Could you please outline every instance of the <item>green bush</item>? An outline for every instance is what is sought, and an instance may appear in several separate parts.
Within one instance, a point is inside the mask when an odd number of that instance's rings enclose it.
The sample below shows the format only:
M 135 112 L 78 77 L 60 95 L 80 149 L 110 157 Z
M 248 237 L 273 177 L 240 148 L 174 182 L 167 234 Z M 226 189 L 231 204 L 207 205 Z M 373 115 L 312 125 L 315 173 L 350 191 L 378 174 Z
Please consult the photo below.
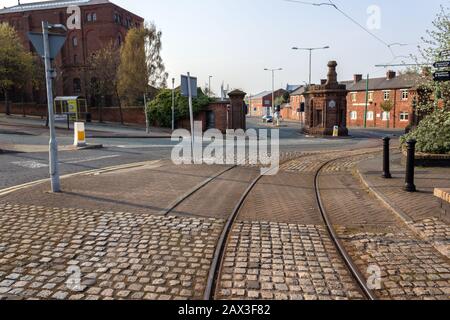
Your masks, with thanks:
M 168 89 L 164 89 L 147 105 L 147 112 L 150 123 L 156 125 L 163 127 L 171 127 L 172 117 L 172 90 Z M 181 95 L 180 89 L 175 89 L 175 121 L 189 116 L 189 105 L 188 98 Z M 211 103 L 212 100 L 205 95 L 199 88 L 198 91 L 198 97 L 193 100 L 193 112 L 196 114 Z
M 409 139 L 415 139 L 417 142 L 417 151 L 425 153 L 438 154 L 450 154 L 450 111 L 441 110 L 437 110 L 422 120 L 419 125 L 415 130 L 404 136 L 401 139 L 402 147 Z

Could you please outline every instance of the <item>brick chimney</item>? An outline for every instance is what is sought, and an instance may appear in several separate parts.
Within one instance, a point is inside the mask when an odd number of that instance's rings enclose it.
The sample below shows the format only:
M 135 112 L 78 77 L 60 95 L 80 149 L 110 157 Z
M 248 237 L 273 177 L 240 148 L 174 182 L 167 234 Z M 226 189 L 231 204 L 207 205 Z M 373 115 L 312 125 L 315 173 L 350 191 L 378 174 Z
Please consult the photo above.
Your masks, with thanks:
M 389 70 L 386 75 L 386 79 L 389 80 L 391 80 L 395 78 L 396 76 L 396 72 L 391 70 Z
M 326 85 L 332 85 L 337 84 L 337 71 L 336 73 L 337 62 L 335 61 L 330 61 L 328 64 L 329 71 L 328 72 Z
M 362 80 L 362 76 L 363 78 L 362 74 L 355 74 L 353 77 L 354 82 L 355 84 Z
M 326 79 L 321 79 L 321 85 L 325 85 L 327 81 Z

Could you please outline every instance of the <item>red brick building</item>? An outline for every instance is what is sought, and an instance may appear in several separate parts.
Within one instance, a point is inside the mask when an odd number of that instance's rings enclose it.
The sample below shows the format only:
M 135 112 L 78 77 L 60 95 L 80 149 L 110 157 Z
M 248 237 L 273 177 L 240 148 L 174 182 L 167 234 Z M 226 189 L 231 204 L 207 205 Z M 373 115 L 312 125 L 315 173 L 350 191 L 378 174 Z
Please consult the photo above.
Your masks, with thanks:
M 249 111 L 248 114 L 255 117 L 261 117 L 268 114 L 271 114 L 272 102 L 272 91 L 264 91 L 254 96 L 250 96 L 248 102 L 248 107 Z M 277 89 L 274 94 L 275 99 L 282 96 L 287 92 L 283 89 Z
M 304 115 L 305 99 L 304 95 L 305 91 L 305 86 L 301 86 L 290 94 L 290 102 L 282 107 L 281 114 L 282 118 L 286 120 L 293 120 L 297 121 L 304 122 Z
M 90 56 L 105 45 L 112 41 L 120 46 L 123 42 L 129 29 L 135 27 L 143 26 L 144 19 L 106 0 L 57 0 L 17 5 L 9 8 L 0 9 L 0 23 L 7 22 L 17 30 L 25 46 L 30 52 L 34 50 L 27 38 L 27 32 L 42 32 L 41 21 L 47 21 L 54 24 L 66 24 L 70 15 L 67 11 L 68 6 L 78 6 L 81 11 L 81 30 L 69 30 L 67 40 L 60 54 L 55 61 L 57 73 L 56 86 L 56 95 L 63 96 L 81 95 L 89 98 L 89 85 L 91 80 L 85 71 L 87 61 Z M 25 94 L 25 101 L 33 101 L 39 103 L 45 102 L 45 92 L 33 92 L 30 87 Z
M 420 76 L 416 74 L 408 74 L 398 75 L 393 71 L 388 71 L 386 77 L 369 79 L 368 105 L 367 112 L 367 127 L 392 128 L 406 128 L 411 118 L 413 110 L 413 101 L 416 94 L 416 88 L 420 81 Z M 353 81 L 342 82 L 347 86 L 348 93 L 347 98 L 347 127 L 360 127 L 364 126 L 364 116 L 366 104 L 366 92 L 367 80 L 361 75 L 356 74 Z M 389 112 L 384 111 L 381 106 L 388 101 L 392 102 L 391 103 L 393 109 Z

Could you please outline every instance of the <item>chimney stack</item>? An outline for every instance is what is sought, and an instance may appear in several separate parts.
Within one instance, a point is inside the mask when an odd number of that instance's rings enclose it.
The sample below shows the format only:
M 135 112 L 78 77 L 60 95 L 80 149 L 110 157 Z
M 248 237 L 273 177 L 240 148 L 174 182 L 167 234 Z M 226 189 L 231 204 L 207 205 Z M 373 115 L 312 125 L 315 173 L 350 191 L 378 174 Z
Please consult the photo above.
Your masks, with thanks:
M 386 77 L 388 81 L 389 80 L 394 79 L 396 76 L 396 72 L 391 70 L 390 69 L 387 73 Z
M 337 84 L 337 71 L 336 73 L 337 62 L 335 61 L 330 61 L 328 64 L 329 71 L 328 72 L 326 85 L 332 85 Z
M 321 79 L 321 85 L 325 85 L 327 82 L 327 80 L 325 79 Z
M 362 74 L 355 74 L 353 78 L 354 80 L 354 84 L 355 84 L 362 80 L 362 76 L 363 78 Z

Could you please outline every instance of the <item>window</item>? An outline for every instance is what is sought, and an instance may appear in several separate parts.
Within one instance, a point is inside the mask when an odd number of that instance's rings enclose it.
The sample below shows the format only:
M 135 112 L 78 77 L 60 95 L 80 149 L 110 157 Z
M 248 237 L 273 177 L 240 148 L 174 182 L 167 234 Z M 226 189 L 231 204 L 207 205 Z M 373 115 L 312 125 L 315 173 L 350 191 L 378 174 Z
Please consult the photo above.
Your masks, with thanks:
M 388 91 L 384 91 L 384 99 L 385 101 L 389 101 L 390 99 L 390 93 L 392 92 Z
M 401 112 L 400 115 L 400 121 L 405 122 L 405 121 L 409 121 L 409 113 L 407 112 Z
M 75 35 L 72 39 L 72 41 L 73 47 L 77 47 L 78 45 L 78 40 L 76 36 Z
M 350 114 L 351 121 L 352 120 L 357 120 L 357 112 L 356 111 L 352 111 Z
M 370 111 L 367 113 L 367 120 L 369 121 L 373 121 L 374 119 L 374 112 Z
M 368 95 L 368 100 L 369 102 L 373 102 L 374 98 L 374 92 L 369 92 Z
M 120 33 L 117 38 L 117 46 L 119 46 L 119 48 L 122 44 L 122 37 Z
M 401 91 L 401 98 L 403 101 L 408 100 L 409 96 L 409 91 L 406 89 L 402 90 Z
M 78 64 L 78 59 L 77 55 L 74 55 L 74 56 L 73 60 L 75 65 Z
M 386 112 L 386 111 L 382 113 L 382 120 L 385 121 L 389 121 L 390 119 L 390 112 Z
M 97 21 L 97 17 L 96 13 L 93 13 L 92 16 L 92 21 L 95 21 L 93 22 Z
M 351 96 L 352 102 L 355 102 L 353 103 L 357 102 L 357 94 L 358 93 L 354 92 L 350 94 L 352 95 Z
M 89 13 L 87 15 L 87 21 L 90 22 L 92 21 L 92 15 L 93 14 Z
M 75 78 L 74 80 L 73 78 L 73 90 L 75 94 L 81 93 L 81 80 L 79 78 Z

